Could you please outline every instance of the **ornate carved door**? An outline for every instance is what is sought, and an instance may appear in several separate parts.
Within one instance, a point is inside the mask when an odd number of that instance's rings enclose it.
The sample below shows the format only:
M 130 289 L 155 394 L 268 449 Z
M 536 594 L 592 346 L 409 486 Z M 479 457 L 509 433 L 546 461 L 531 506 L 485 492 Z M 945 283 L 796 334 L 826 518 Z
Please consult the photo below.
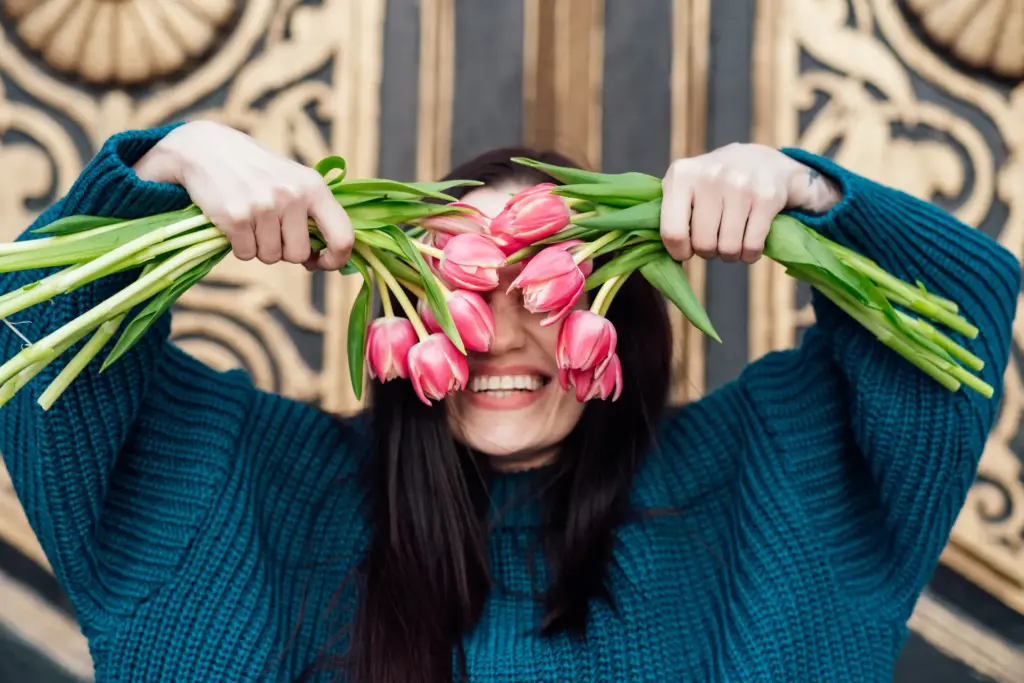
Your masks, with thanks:
M 487 147 L 523 142 L 556 148 L 598 168 L 662 173 L 671 159 L 737 140 L 798 145 L 834 156 L 853 170 L 935 201 L 1024 255 L 1024 0 L 467 0 L 0 0 L 0 239 L 11 239 L 69 186 L 94 150 L 113 132 L 197 117 L 214 118 L 246 131 L 269 146 L 309 164 L 331 152 L 346 156 L 353 174 L 428 179 Z M 896 676 L 899 681 L 1017 680 L 1024 669 L 1024 497 L 1018 432 L 1024 397 L 1017 355 L 1024 330 L 1019 331 L 1005 402 L 975 487 L 931 588 L 910 623 L 914 632 Z M 345 381 L 344 323 L 353 289 L 342 276 L 312 276 L 298 268 L 227 261 L 180 302 L 172 331 L 176 343 L 215 367 L 245 367 L 260 386 L 343 413 L 359 409 Z M 676 320 L 675 397 L 688 401 L 732 378 L 749 359 L 794 343 L 809 320 L 805 293 L 771 267 L 692 263 L 688 271 L 726 343 L 710 346 Z M 0 468 L 0 660 L 26 642 L 45 654 L 35 681 L 90 677 L 90 663 L 81 636 Z

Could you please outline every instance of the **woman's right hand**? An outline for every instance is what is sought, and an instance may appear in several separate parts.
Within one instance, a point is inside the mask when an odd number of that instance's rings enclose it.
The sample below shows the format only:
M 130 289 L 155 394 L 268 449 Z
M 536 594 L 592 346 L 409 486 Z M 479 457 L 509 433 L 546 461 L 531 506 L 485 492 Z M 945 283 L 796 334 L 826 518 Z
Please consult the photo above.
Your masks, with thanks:
M 248 135 L 215 122 L 198 121 L 185 124 L 173 130 L 135 164 L 134 169 L 142 180 L 180 184 L 207 217 L 229 237 L 235 256 L 242 260 L 258 259 L 267 264 L 283 261 L 305 264 L 309 269 L 338 270 L 346 263 L 353 244 L 354 235 L 350 220 L 333 196 L 322 177 L 314 170 L 264 148 Z M 328 245 L 320 254 L 311 254 L 308 227 L 308 218 L 314 220 Z

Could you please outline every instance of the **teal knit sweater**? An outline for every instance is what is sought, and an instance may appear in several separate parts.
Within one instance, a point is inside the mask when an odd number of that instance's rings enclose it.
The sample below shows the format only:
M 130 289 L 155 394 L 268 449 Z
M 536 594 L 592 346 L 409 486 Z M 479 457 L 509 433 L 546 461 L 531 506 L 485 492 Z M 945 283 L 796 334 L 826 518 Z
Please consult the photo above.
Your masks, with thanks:
M 736 381 L 667 418 L 635 483 L 635 506 L 678 509 L 678 514 L 651 516 L 620 528 L 610 581 L 618 610 L 594 604 L 588 642 L 534 636 L 542 608 L 531 598 L 527 561 L 539 517 L 529 506 L 502 517 L 490 540 L 495 586 L 478 627 L 465 640 L 471 681 L 745 681 L 859 683 L 889 680 L 916 599 L 928 581 L 973 479 L 998 403 L 965 391 L 950 393 L 890 351 L 820 297 L 816 322 L 797 349 L 770 354 L 749 366 Z M 49 413 L 34 402 L 60 367 L 50 367 L 0 413 L 0 448 L 28 517 L 75 608 L 94 657 L 98 681 L 143 682 L 290 681 L 351 618 L 352 591 L 336 594 L 368 540 L 357 473 L 369 440 L 359 421 L 338 422 L 306 405 L 256 390 L 244 373 L 212 371 L 167 342 L 170 321 L 163 319 L 126 358 L 101 375 L 91 366 Z M 1001 391 L 1020 276 L 1019 263 L 997 243 L 928 204 L 855 175 L 822 158 L 790 149 L 791 155 L 841 183 L 845 199 L 825 216 L 799 216 L 822 233 L 875 259 L 887 270 L 956 301 L 982 332 L 968 347 L 985 361 L 984 379 Z M 101 149 L 66 196 L 37 220 L 39 226 L 71 213 L 131 218 L 171 210 L 189 202 L 181 188 L 139 181 L 129 167 L 166 132 L 160 129 L 118 134 Z M 33 339 L 81 314 L 126 283 L 116 276 L 21 314 Z M 498 508 L 530 480 L 530 473 L 498 477 L 492 492 Z M 0 291 L 9 291 L 39 276 L 3 274 Z M 18 352 L 19 339 L 0 330 L 3 358 Z

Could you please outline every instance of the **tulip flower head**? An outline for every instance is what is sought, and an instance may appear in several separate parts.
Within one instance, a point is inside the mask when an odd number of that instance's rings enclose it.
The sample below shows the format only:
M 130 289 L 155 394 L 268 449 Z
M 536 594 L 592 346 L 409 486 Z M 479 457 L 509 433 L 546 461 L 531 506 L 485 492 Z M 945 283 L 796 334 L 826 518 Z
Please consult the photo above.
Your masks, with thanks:
M 615 354 L 617 335 L 614 327 L 608 319 L 588 310 L 575 310 L 563 321 L 556 343 L 556 362 L 560 371 L 591 371 L 598 379 Z M 564 390 L 569 388 L 569 377 L 567 373 L 559 372 L 559 378 Z
M 435 236 L 434 245 L 443 248 L 444 244 L 438 244 L 436 238 L 441 235 L 451 236 L 470 233 L 478 233 L 487 234 L 489 230 L 490 220 L 478 209 L 469 204 L 461 202 L 455 202 L 447 206 L 451 208 L 460 208 L 462 212 L 443 215 L 432 216 L 423 220 L 421 224 L 424 229 Z
M 379 378 L 382 383 L 398 378 L 405 378 L 409 377 L 408 358 L 410 350 L 419 340 L 412 324 L 408 319 L 396 317 L 384 317 L 373 320 L 368 327 L 365 352 L 370 378 Z
M 510 254 L 537 241 L 551 236 L 563 229 L 569 224 L 571 214 L 565 199 L 550 193 L 555 186 L 551 183 L 544 183 L 526 189 L 515 195 L 507 202 L 502 212 L 490 222 L 490 231 L 498 244 L 506 253 Z
M 559 370 L 559 380 L 563 387 L 575 389 L 576 398 L 578 402 L 584 402 L 595 399 L 606 400 L 610 397 L 613 402 L 617 400 L 621 394 L 622 386 L 622 374 L 621 363 L 617 354 L 613 354 L 601 373 L 597 375 L 593 370 Z
M 524 307 L 532 313 L 550 313 L 540 322 L 544 327 L 563 320 L 571 311 L 585 290 L 585 276 L 567 249 L 560 246 L 546 248 L 528 261 L 526 265 L 509 287 L 508 292 L 517 289 L 521 290 Z
M 443 247 L 444 255 L 438 269 L 441 276 L 451 287 L 476 291 L 491 291 L 497 287 L 499 280 L 498 270 L 505 265 L 505 255 L 492 239 L 482 234 L 467 233 L 454 236 Z
M 463 290 L 456 290 L 447 297 L 446 303 L 455 325 L 466 349 L 471 351 L 488 352 L 495 333 L 495 323 L 491 309 L 481 296 L 474 292 Z M 418 312 L 428 331 L 435 334 L 442 331 L 426 301 L 420 300 L 418 307 Z
M 442 400 L 448 393 L 462 389 L 467 385 L 469 373 L 467 359 L 443 333 L 434 333 L 412 347 L 408 355 L 408 370 L 415 392 L 422 402 L 429 406 L 432 400 Z

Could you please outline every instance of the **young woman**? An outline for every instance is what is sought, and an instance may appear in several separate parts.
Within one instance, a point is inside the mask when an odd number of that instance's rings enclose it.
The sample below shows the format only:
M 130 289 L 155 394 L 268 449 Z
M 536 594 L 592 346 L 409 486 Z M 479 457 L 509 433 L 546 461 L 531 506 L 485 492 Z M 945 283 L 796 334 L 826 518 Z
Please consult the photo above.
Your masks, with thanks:
M 579 404 L 553 381 L 555 334 L 501 287 L 490 296 L 497 332 L 489 353 L 471 355 L 469 388 L 428 409 L 401 380 L 374 389 L 369 414 L 346 422 L 254 388 L 242 372 L 216 373 L 170 345 L 165 319 L 124 359 L 101 375 L 91 367 L 49 413 L 36 407 L 35 397 L 60 368 L 51 367 L 0 413 L 0 447 L 26 512 L 88 635 L 99 681 L 286 681 L 331 679 L 380 682 L 503 681 L 889 681 L 915 601 L 928 580 L 971 483 L 999 401 L 943 389 L 822 299 L 815 299 L 817 322 L 795 350 L 772 354 L 750 365 L 737 380 L 699 402 L 665 415 L 670 349 L 663 304 L 641 278 L 631 278 L 612 306 L 625 382 L 620 401 Z M 1020 280 L 1019 263 L 995 242 L 936 208 L 802 151 L 734 145 L 673 164 L 666 178 L 662 234 L 673 256 L 757 260 L 772 217 L 786 208 L 824 234 L 873 258 L 890 272 L 954 300 L 982 332 L 969 348 L 986 361 L 983 379 L 1000 390 Z M 172 128 L 121 133 L 107 142 L 70 191 L 35 224 L 77 213 L 128 218 L 172 210 L 193 201 L 229 235 L 238 258 L 338 269 L 352 245 L 352 229 L 317 175 L 220 125 L 198 122 Z M 493 216 L 511 193 L 545 179 L 512 165 L 500 151 L 471 162 L 451 175 L 486 182 L 463 198 Z M 125 284 L 111 277 L 28 313 L 35 338 L 78 315 Z M 307 216 L 317 221 L 329 244 L 323 254 L 309 254 Z M 34 273 L 2 276 L 3 292 L 39 276 Z M 5 358 L 20 347 L 15 334 L 0 335 Z

